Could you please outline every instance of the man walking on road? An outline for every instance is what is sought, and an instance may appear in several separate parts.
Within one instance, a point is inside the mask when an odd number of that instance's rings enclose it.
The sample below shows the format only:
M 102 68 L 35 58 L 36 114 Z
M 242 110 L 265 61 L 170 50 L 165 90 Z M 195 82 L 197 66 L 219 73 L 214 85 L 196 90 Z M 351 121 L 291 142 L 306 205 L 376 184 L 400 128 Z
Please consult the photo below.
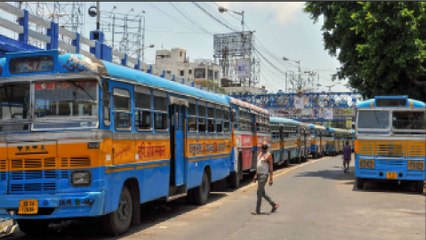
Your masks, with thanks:
M 273 183 L 273 166 L 272 157 L 268 149 L 268 144 L 264 141 L 262 144 L 262 151 L 258 154 L 257 161 L 257 170 L 253 180 L 254 183 L 258 179 L 257 198 L 256 211 L 251 214 L 261 214 L 261 209 L 262 197 L 266 199 L 272 207 L 271 212 L 275 212 L 280 205 L 276 203 L 266 194 L 265 189 L 266 182 L 268 181 L 268 174 L 269 176 L 269 185 L 271 186 Z
M 349 173 L 349 166 L 351 159 L 351 146 L 350 148 L 349 144 L 347 140 L 346 143 L 343 149 L 343 161 L 344 173 Z

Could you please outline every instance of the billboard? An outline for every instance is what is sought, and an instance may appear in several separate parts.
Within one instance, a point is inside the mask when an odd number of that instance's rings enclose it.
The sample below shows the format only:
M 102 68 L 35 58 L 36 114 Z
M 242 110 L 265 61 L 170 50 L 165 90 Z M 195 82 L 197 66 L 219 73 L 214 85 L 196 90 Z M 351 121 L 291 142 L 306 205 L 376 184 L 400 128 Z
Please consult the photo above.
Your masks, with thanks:
M 219 58 L 223 57 L 225 55 L 230 56 L 237 56 L 248 55 L 252 51 L 253 47 L 253 40 L 254 42 L 253 32 L 247 31 L 243 32 L 236 32 L 221 34 L 215 34 L 213 41 L 214 53 L 214 57 Z
M 238 59 L 236 63 L 237 75 L 240 78 L 246 78 L 251 76 L 251 60 L 249 59 Z

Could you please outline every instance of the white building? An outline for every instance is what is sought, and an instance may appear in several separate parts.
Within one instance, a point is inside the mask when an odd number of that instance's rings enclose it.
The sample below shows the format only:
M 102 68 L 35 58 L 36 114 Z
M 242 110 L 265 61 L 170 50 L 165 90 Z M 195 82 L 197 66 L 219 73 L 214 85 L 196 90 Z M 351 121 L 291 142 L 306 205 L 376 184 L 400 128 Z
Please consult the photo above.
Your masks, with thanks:
M 220 85 L 220 66 L 212 62 L 214 61 L 207 59 L 195 60 L 194 62 L 190 62 L 185 49 L 178 48 L 174 48 L 170 50 L 156 50 L 156 54 L 155 63 L 151 66 L 153 75 L 162 76 L 167 79 L 173 80 L 173 74 L 176 82 L 182 82 L 183 78 L 186 84 L 195 83 L 195 86 L 200 86 L 207 87 L 210 89 L 217 89 Z M 149 70 L 149 66 L 144 66 L 144 72 L 148 68 Z

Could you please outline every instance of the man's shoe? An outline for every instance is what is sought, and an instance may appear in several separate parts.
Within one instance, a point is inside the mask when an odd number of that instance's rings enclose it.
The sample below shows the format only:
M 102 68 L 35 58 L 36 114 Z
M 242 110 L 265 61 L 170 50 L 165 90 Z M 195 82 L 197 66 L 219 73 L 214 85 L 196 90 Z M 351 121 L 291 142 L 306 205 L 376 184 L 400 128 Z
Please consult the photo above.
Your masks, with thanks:
M 271 212 L 272 213 L 277 212 L 275 211 L 279 208 L 279 204 L 276 204 L 272 207 Z
M 252 215 L 260 215 L 260 212 L 256 211 L 257 212 L 251 212 Z

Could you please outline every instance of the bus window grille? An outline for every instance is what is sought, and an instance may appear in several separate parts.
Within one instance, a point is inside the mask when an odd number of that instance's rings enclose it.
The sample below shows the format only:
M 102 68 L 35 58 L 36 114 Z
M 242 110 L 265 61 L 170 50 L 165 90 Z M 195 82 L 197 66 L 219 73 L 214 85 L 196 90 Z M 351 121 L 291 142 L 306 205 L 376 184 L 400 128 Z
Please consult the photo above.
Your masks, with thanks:
M 24 185 L 24 191 L 27 192 L 41 191 L 42 189 L 42 183 L 27 183 L 25 184 Z
M 24 173 L 24 179 L 27 180 L 38 179 L 42 179 L 43 177 L 43 171 L 23 171 Z
M 409 156 L 422 157 L 425 155 L 425 144 L 424 142 L 422 143 L 414 143 L 411 145 L 410 146 Z
M 390 156 L 394 157 L 399 156 L 405 156 L 403 149 L 403 146 L 398 144 L 379 144 L 378 147 L 378 151 L 377 155 L 382 156 Z
M 22 170 L 23 168 L 23 159 L 14 159 L 16 160 L 12 160 L 11 163 L 11 170 Z
M 24 178 L 24 172 L 22 171 L 15 171 L 11 172 L 11 179 L 14 180 L 23 180 Z
M 45 170 L 44 173 L 44 178 L 47 178 L 52 179 L 57 178 L 57 174 L 55 170 Z
M 22 192 L 24 189 L 24 185 L 22 184 L 11 184 L 10 190 L 12 191 L 10 192 Z
M 47 182 L 49 183 L 43 183 L 43 191 L 49 191 L 47 192 L 55 191 L 56 189 L 56 183 L 52 182 Z
M 374 147 L 372 143 L 373 142 L 362 142 L 362 144 L 360 144 L 360 154 L 369 155 L 374 155 Z
M 15 193 L 30 192 L 42 192 L 40 191 L 47 192 L 54 192 L 56 189 L 56 183 L 54 182 L 46 182 L 42 183 L 25 183 L 11 184 L 10 188 L 11 192 Z
M 85 157 L 81 158 L 70 158 L 70 167 L 89 167 L 91 166 L 90 159 Z
M 66 170 L 62 170 L 60 176 L 62 178 L 67 179 L 69 176 L 69 172 Z
M 6 180 L 6 160 L 0 160 L 0 180 Z
M 61 158 L 61 167 L 66 168 L 70 167 L 69 166 L 69 163 L 68 158 Z
M 47 168 L 55 168 L 56 166 L 56 162 L 55 158 L 45 158 L 44 161 L 44 167 Z
M 42 168 L 42 159 L 24 159 L 24 168 L 27 169 L 33 169 L 38 168 L 38 169 Z

